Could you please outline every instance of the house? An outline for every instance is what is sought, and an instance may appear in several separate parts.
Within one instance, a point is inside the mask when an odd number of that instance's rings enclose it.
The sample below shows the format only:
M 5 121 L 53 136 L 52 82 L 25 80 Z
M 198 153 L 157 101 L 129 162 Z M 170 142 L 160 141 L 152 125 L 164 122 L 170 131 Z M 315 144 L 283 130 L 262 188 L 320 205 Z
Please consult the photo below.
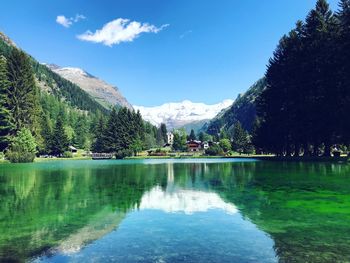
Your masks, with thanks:
M 74 146 L 70 146 L 68 147 L 70 152 L 75 153 L 77 153 L 77 148 L 74 147 Z
M 171 146 L 172 144 L 173 146 L 174 138 L 174 134 L 171 132 L 167 132 L 166 136 L 167 134 L 167 144 Z
M 202 143 L 199 141 L 191 140 L 193 141 L 188 141 L 187 144 L 187 148 L 189 152 L 197 152 L 201 150 L 202 148 Z
M 204 150 L 207 150 L 209 147 L 209 143 L 205 141 L 206 142 L 202 142 L 201 145 Z

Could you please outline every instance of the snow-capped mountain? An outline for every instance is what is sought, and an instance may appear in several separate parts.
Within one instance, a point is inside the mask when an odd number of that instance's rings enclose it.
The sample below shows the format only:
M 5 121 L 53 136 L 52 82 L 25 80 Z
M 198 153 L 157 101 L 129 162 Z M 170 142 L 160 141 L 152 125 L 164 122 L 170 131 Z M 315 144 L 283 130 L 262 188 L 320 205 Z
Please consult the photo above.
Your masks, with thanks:
M 233 100 L 227 99 L 217 104 L 209 105 L 202 103 L 195 103 L 188 100 L 178 103 L 167 103 L 160 106 L 151 107 L 137 106 L 135 105 L 133 106 L 135 110 L 139 110 L 143 118 L 148 121 L 154 125 L 158 126 L 162 123 L 166 124 L 168 129 L 178 128 L 190 123 L 213 119 L 219 112 L 228 107 L 232 105 Z
M 120 92 L 117 87 L 111 85 L 79 68 L 69 67 L 62 67 L 52 64 L 44 64 L 48 67 L 53 71 L 58 74 L 62 77 L 76 84 L 82 89 L 91 95 L 94 99 L 107 108 L 111 106 L 117 105 L 127 107 L 131 109 L 132 107 L 131 105 Z

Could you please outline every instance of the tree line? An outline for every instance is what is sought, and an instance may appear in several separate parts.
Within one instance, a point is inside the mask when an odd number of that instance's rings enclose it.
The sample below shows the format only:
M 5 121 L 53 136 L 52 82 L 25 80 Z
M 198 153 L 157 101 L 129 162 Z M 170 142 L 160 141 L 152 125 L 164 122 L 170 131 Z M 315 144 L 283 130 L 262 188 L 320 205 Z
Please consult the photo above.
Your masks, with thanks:
M 340 0 L 338 12 L 332 12 L 326 0 L 318 0 L 315 8 L 311 10 L 304 21 L 298 21 L 294 29 L 282 37 L 272 57 L 269 61 L 266 73 L 266 87 L 257 100 L 257 124 L 254 133 L 254 144 L 265 151 L 281 155 L 312 155 L 317 156 L 321 155 L 330 156 L 333 145 L 349 145 L 350 139 L 349 129 L 350 125 L 348 114 L 350 110 L 350 0 Z

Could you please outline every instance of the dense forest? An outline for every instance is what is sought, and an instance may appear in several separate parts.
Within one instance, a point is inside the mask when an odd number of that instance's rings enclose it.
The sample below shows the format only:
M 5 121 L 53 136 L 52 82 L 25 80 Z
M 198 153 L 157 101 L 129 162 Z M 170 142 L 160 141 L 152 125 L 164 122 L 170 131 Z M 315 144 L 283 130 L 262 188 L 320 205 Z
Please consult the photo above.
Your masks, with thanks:
M 117 153 L 121 156 L 132 155 L 145 148 L 162 146 L 164 142 L 164 136 L 158 139 L 161 128 L 157 128 L 143 121 L 139 112 L 134 112 L 124 108 L 114 108 L 109 111 L 104 108 L 76 85 L 64 79 L 10 43 L 4 41 L 4 34 L 0 40 L 0 152 L 4 152 L 8 160 L 15 162 L 33 161 L 36 155 L 51 155 L 61 157 L 71 157 L 69 146 L 88 151 L 92 151 Z
M 281 155 L 310 155 L 317 156 L 321 155 L 330 156 L 333 147 L 349 146 L 350 139 L 349 132 L 350 124 L 348 115 L 350 111 L 350 0 L 341 0 L 339 4 L 339 10 L 335 13 L 331 11 L 328 3 L 324 0 L 318 0 L 314 9 L 309 12 L 305 21 L 298 21 L 294 29 L 282 38 L 272 57 L 269 62 L 266 74 L 266 86 L 257 102 L 258 121 L 254 140 L 256 145 L 265 151 Z

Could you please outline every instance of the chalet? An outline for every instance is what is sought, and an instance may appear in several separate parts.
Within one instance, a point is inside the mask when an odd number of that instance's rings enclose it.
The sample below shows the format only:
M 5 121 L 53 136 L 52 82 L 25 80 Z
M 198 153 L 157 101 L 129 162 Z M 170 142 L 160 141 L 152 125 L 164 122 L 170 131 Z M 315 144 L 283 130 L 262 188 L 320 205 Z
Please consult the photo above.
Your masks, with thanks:
M 191 140 L 193 141 L 188 141 L 187 144 L 187 148 L 189 152 L 197 152 L 201 150 L 202 150 L 202 143 L 199 141 Z
M 68 147 L 70 152 L 75 153 L 77 153 L 77 148 L 74 147 L 74 146 L 70 146 Z

